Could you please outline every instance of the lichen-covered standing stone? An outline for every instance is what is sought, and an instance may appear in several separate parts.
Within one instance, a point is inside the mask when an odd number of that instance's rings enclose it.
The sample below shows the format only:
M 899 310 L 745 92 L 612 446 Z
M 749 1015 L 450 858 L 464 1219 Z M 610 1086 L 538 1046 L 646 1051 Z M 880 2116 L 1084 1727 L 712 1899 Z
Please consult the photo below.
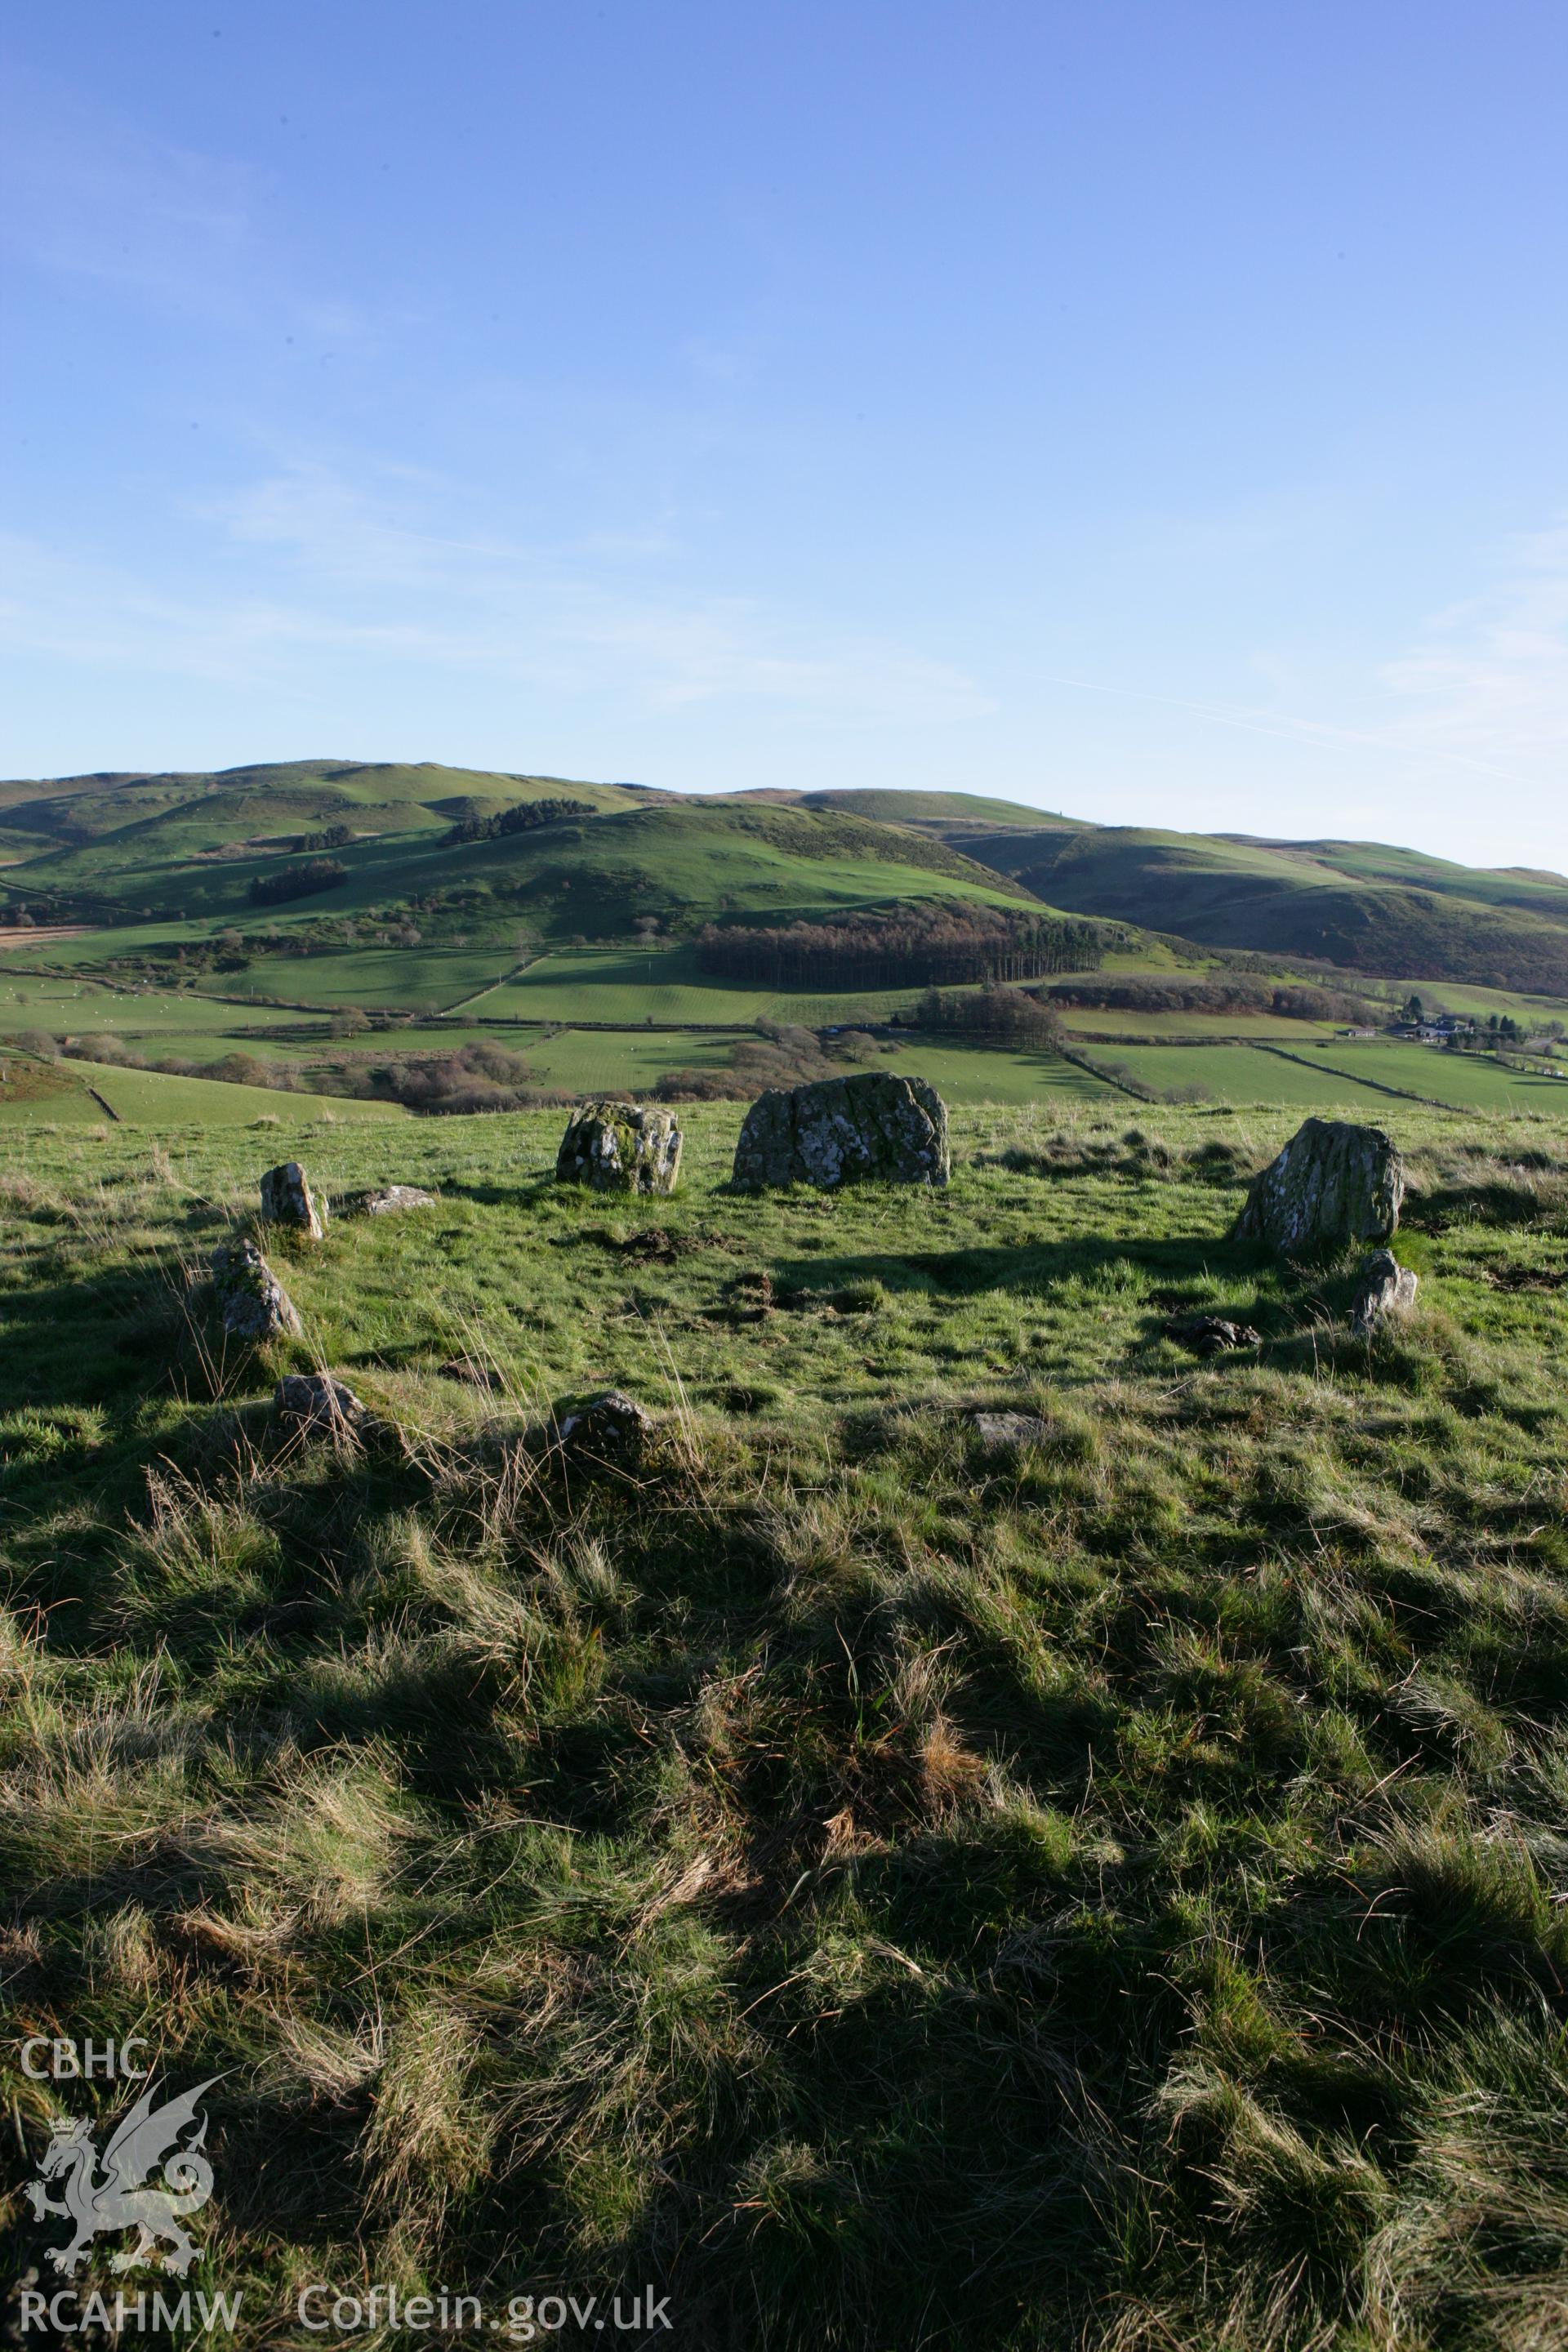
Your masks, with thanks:
M 1287 1256 L 1307 1256 L 1328 1252 L 1352 1241 L 1384 1241 L 1396 1230 L 1405 1188 L 1403 1162 L 1392 1138 L 1381 1128 L 1310 1118 L 1253 1183 L 1236 1227 L 1236 1238 L 1258 1242 Z
M 574 1112 L 558 1151 L 556 1181 L 586 1184 L 598 1191 L 668 1194 L 675 1190 L 681 1158 L 682 1134 L 672 1112 L 606 1099 L 584 1103 Z
M 318 1203 L 313 1198 L 301 1164 L 289 1161 L 265 1171 L 260 1181 L 260 1213 L 262 1220 L 299 1231 L 313 1240 L 321 1239 L 328 1212 L 324 1199 Z
M 1414 1270 L 1400 1266 L 1393 1252 L 1385 1248 L 1373 1252 L 1363 1265 L 1351 1312 L 1352 1325 L 1357 1331 L 1369 1334 L 1385 1319 L 1405 1314 L 1413 1307 L 1418 1289 L 1418 1277 Z
M 231 1336 L 250 1343 L 261 1343 L 281 1335 L 299 1336 L 302 1328 L 298 1313 L 254 1241 L 243 1238 L 218 1246 L 212 1259 L 212 1278 L 223 1328 Z
M 946 1106 L 934 1089 L 921 1079 L 887 1072 L 871 1072 L 765 1093 L 750 1108 L 737 1145 L 731 1181 L 741 1189 L 754 1190 L 802 1181 L 825 1189 L 864 1179 L 940 1186 L 947 1184 L 951 1171 Z

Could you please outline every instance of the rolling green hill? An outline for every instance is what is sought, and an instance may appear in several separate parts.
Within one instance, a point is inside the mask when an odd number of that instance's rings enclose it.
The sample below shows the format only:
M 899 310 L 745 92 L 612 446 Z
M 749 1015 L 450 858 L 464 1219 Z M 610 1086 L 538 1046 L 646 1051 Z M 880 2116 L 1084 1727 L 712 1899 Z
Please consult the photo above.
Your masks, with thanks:
M 1484 872 L 1373 845 L 1283 844 L 1130 828 L 999 829 L 942 828 L 950 845 L 1025 883 L 1036 894 L 1064 909 L 1131 921 L 1210 946 L 1312 958 L 1364 972 L 1411 980 L 1452 980 L 1559 994 L 1568 989 L 1568 882 Z
M 1394 845 L 1328 840 L 1304 841 L 1099 825 L 985 795 L 850 789 L 763 795 L 774 803 L 881 816 L 921 832 L 1026 885 L 1036 896 L 1067 911 L 1121 920 L 1209 946 L 1314 959 L 1390 978 L 1447 980 L 1557 994 L 1568 990 L 1568 877 L 1525 868 L 1476 869 Z
M 620 788 L 444 770 L 341 770 L 319 761 L 292 769 L 235 771 L 233 777 L 95 782 L 79 795 L 15 797 L 0 814 L 0 857 L 10 824 L 13 862 L 4 869 L 4 898 L 33 913 L 103 922 L 135 919 L 255 920 L 252 885 L 288 869 L 290 856 L 330 849 L 344 874 L 331 891 L 267 908 L 281 925 L 401 903 L 461 899 L 468 929 L 522 916 L 548 938 L 624 935 L 639 914 L 679 930 L 726 913 L 792 916 L 870 903 L 949 896 L 1016 904 L 1032 893 L 924 831 L 879 823 L 852 812 L 709 800 L 659 801 Z M 487 839 L 454 841 L 454 820 L 551 798 L 589 803 L 590 812 Z M 27 840 L 46 820 L 55 828 L 48 846 L 27 853 Z M 348 828 L 349 839 L 321 840 L 330 827 Z
M 350 848 L 373 841 L 439 841 L 457 821 L 531 801 L 566 796 L 605 811 L 637 808 L 645 797 L 630 788 L 420 764 L 319 760 L 258 765 L 209 773 L 113 774 L 0 783 L 0 863 L 6 865 L 9 898 L 66 907 L 108 919 L 145 907 L 163 916 L 187 906 L 243 901 L 248 877 L 302 846 L 310 835 L 346 827 Z
M 733 795 L 740 802 L 768 803 L 857 814 L 879 821 L 941 831 L 954 825 L 971 828 L 980 824 L 1041 830 L 1093 830 L 1081 821 L 1017 803 L 960 792 L 945 793 L 880 788 L 833 788 L 793 793 L 765 788 Z
M 328 851 L 344 868 L 331 890 L 268 910 L 282 928 L 399 907 L 462 908 L 460 929 L 487 943 L 521 918 L 547 941 L 624 937 L 640 915 L 677 936 L 727 916 L 790 919 L 847 907 L 935 896 L 1037 900 L 1074 914 L 1116 919 L 1210 948 L 1315 960 L 1383 977 L 1568 995 L 1568 878 L 1526 868 L 1475 869 L 1398 846 L 1097 825 L 991 795 L 890 789 L 764 790 L 711 798 L 439 765 L 314 760 L 200 773 L 111 773 L 0 784 L 0 921 L 21 907 L 38 921 L 234 923 L 254 916 L 253 886 L 288 871 L 289 858 Z M 453 841 L 453 826 L 524 803 L 565 798 L 584 811 L 488 840 Z

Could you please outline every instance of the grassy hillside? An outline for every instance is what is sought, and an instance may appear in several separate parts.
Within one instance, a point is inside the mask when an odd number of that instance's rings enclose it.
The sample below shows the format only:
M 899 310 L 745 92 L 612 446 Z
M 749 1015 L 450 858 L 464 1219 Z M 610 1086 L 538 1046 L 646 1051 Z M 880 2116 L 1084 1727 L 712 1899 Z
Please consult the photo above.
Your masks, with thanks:
M 340 819 L 377 832 L 394 829 L 385 820 L 426 826 L 532 799 L 569 793 L 605 808 L 637 806 L 639 796 L 627 788 L 453 768 L 432 762 L 410 763 L 310 760 L 246 766 L 219 772 L 107 774 L 48 780 L 0 782 L 0 841 L 12 830 L 30 830 L 71 846 L 166 821 L 182 812 L 199 813 L 211 844 L 263 831 L 278 811 L 289 829 L 305 815 L 321 825 Z
M 70 1127 L 112 1120 L 139 1128 L 265 1126 L 314 1129 L 321 1122 L 404 1115 L 399 1110 L 301 1091 L 284 1094 L 263 1087 L 76 1060 L 47 1065 L 27 1061 L 0 1045 L 0 1118 L 6 1126 L 8 1151 L 17 1144 L 21 1129 L 62 1122 Z
M 1243 1183 L 1298 1115 L 1144 1112 L 1098 1103 L 959 1117 L 951 1191 L 742 1199 L 721 1190 L 739 1113 L 691 1113 L 683 1192 L 633 1209 L 548 1183 L 560 1116 L 335 1127 L 301 1148 L 327 1191 L 397 1176 L 440 1191 L 435 1211 L 335 1224 L 319 1251 L 276 1249 L 307 1337 L 262 1358 L 216 1349 L 198 1268 L 245 1211 L 280 1139 L 229 1130 L 18 1135 L 0 1230 L 0 1662 L 9 1697 L 0 1749 L 5 2084 L 22 2178 L 42 2156 L 55 2095 L 11 2054 L 24 2032 L 152 2036 L 171 2084 L 210 2079 L 201 2285 L 244 2297 L 232 2346 L 302 2341 L 292 2298 L 309 2279 L 473 2292 L 502 2321 L 511 2296 L 668 2294 L 672 2345 L 1109 2352 L 1243 2345 L 1499 2352 L 1556 2343 L 1568 2265 L 1565 1775 L 1568 1771 L 1568 1187 L 1541 1125 L 1390 1110 L 1414 1176 L 1400 1250 L 1424 1277 L 1415 1318 L 1369 1344 L 1345 1335 L 1348 1265 L 1296 1276 L 1226 1242 Z M 614 1381 L 662 1416 L 636 1480 L 563 1472 L 529 1434 L 549 1404 Z M 288 1437 L 270 1407 L 279 1372 L 326 1362 L 388 1425 L 369 1450 Z M 1258 1350 L 1202 1364 L 1167 1336 L 1171 1316 L 1204 1308 L 1256 1325 Z M 0 2210 L 6 2280 L 27 2281 L 62 2234 L 9 2193 Z M 989 1444 L 973 1407 L 1032 1415 L 1031 1443 Z M 110 2113 L 110 2085 L 70 2085 L 73 2113 Z M 104 2239 L 80 2284 L 113 2292 Z
M 627 788 L 562 786 L 548 780 L 472 778 L 454 771 L 353 771 L 343 780 L 330 767 L 321 773 L 267 769 L 184 790 L 188 778 L 88 794 L 95 829 L 61 833 L 45 854 L 26 855 L 0 871 L 0 896 L 37 915 L 257 922 L 251 885 L 273 880 L 289 862 L 279 845 L 310 843 L 312 833 L 346 824 L 352 837 L 331 845 L 344 877 L 331 892 L 264 908 L 264 918 L 286 926 L 415 900 L 460 898 L 468 926 L 525 918 L 552 936 L 624 934 L 640 912 L 679 929 L 722 913 L 774 912 L 785 916 L 883 899 L 952 896 L 1017 901 L 1030 892 L 926 834 L 843 813 L 708 801 L 641 803 Z M 454 818 L 535 798 L 595 799 L 601 813 L 483 841 L 450 841 Z M 144 789 L 160 804 L 134 816 L 121 804 Z M 35 824 L 39 804 L 20 803 L 19 822 Z M 403 798 L 416 783 L 426 799 Z
M 1312 959 L 1370 974 L 1560 996 L 1568 994 L 1568 879 L 1522 869 L 1477 870 L 1388 845 L 1211 835 L 1096 825 L 990 795 L 895 790 L 766 791 L 708 799 L 649 793 L 630 786 L 415 765 L 316 760 L 202 774 L 110 775 L 0 785 L 0 911 L 23 906 L 36 919 L 214 924 L 252 917 L 251 894 L 328 833 L 343 878 L 317 900 L 282 903 L 270 910 L 285 929 L 328 916 L 463 899 L 469 929 L 521 917 L 554 940 L 616 937 L 644 913 L 679 932 L 727 914 L 790 916 L 911 895 L 1008 893 L 1215 947 Z M 592 814 L 487 841 L 451 843 L 454 823 L 562 796 L 587 803 Z
M 1014 802 L 962 792 L 942 792 L 879 788 L 834 788 L 792 792 L 766 789 L 735 795 L 736 799 L 787 804 L 832 813 L 836 811 L 887 822 L 942 831 L 954 825 L 997 824 L 1006 828 L 1084 830 L 1083 822 Z
M 943 830 L 954 846 L 1025 882 L 1037 896 L 1071 911 L 1113 917 L 1214 946 L 1320 959 L 1352 970 L 1411 980 L 1449 980 L 1560 995 L 1568 991 L 1568 883 L 1507 883 L 1499 877 L 1405 854 L 1343 845 L 1283 845 L 1125 828 L 982 830 L 957 825 Z

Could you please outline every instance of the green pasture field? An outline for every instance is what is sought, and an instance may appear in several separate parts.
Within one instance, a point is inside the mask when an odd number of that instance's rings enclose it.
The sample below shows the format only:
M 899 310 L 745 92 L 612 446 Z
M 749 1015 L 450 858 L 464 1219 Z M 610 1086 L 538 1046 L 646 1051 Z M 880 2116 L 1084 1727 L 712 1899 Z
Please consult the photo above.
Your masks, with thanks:
M 1342 1102 L 1366 1111 L 1373 1101 L 1388 1101 L 1369 1087 L 1268 1054 L 1249 1045 L 1088 1045 L 1085 1049 L 1105 1067 L 1126 1071 L 1164 1094 L 1180 1087 L 1205 1087 L 1218 1103 L 1285 1103 L 1321 1111 Z
M 1310 1044 L 1335 1035 L 1335 1024 L 1260 1013 L 1207 1013 L 1175 1011 L 1145 1012 L 1130 1009 L 1082 1008 L 1063 1004 L 1057 1008 L 1069 1035 L 1091 1041 L 1106 1033 L 1157 1042 L 1190 1037 L 1201 1040 L 1261 1039 Z
M 1036 1049 L 1005 1050 L 913 1040 L 891 1055 L 879 1055 L 873 1066 L 925 1078 L 952 1103 L 1022 1106 L 1066 1101 L 1115 1100 L 1115 1092 L 1089 1073 L 1048 1052 Z
M 1337 1041 L 1322 1054 L 1338 1067 L 1352 1073 L 1364 1070 L 1366 1076 L 1456 1107 L 1500 1112 L 1536 1110 L 1549 1117 L 1568 1118 L 1568 1080 L 1555 1080 L 1545 1075 L 1514 1071 L 1483 1056 L 1410 1044 Z
M 646 951 L 622 950 L 559 950 L 541 957 L 523 972 L 472 1003 L 471 1011 L 521 1020 L 586 1021 L 635 1024 L 647 1020 L 744 1025 L 762 1018 L 814 1028 L 884 1024 L 896 1013 L 910 1013 L 922 992 L 915 985 L 861 991 L 797 991 L 747 987 L 708 978 L 700 971 L 694 949 Z M 1142 1025 L 1143 1016 L 1121 1016 L 1124 1026 Z M 1302 1025 L 1284 1024 L 1282 1034 Z
M 37 1027 L 58 1036 L 95 1033 L 165 1037 L 171 1041 L 220 1032 L 228 1033 L 279 1020 L 276 1010 L 222 1001 L 172 988 L 132 987 L 115 988 L 86 981 L 37 976 L 10 979 L 0 966 L 0 1034 Z
M 321 1127 L 19 1129 L 0 1174 L 1 2067 L 19 2179 L 37 2173 L 60 2099 L 8 2055 L 31 2032 L 155 2036 L 161 2079 L 205 2087 L 200 2287 L 244 2302 L 203 2338 L 222 2352 L 307 2340 L 291 2315 L 307 2281 L 510 2297 L 667 2296 L 672 2346 L 990 2352 L 1511 2352 L 1555 2345 L 1568 2263 L 1568 1171 L 1553 1124 L 1384 1103 L 1410 1177 L 1398 1253 L 1422 1277 L 1415 1314 L 1365 1339 L 1346 1328 L 1359 1251 L 1297 1270 L 1228 1238 L 1246 1185 L 1301 1116 L 1065 1100 L 954 1112 L 952 1185 L 741 1196 L 726 1187 L 741 1107 L 689 1108 L 680 1191 L 649 1202 L 555 1186 L 561 1112 Z M 305 1333 L 258 1354 L 221 1340 L 203 1269 L 254 1208 L 262 1168 L 291 1148 L 329 1196 L 397 1178 L 440 1195 L 402 1217 L 335 1217 L 321 1245 L 262 1233 Z M 551 1411 L 615 1385 L 656 1416 L 641 1456 L 618 1466 L 548 1444 Z M 274 1407 L 279 1375 L 326 1366 L 379 1417 L 363 1443 L 290 1433 Z M 4 2275 L 41 2278 L 67 2225 L 0 2203 Z M 1258 1345 L 1202 1360 L 1171 1329 L 1195 1312 L 1247 1322 Z M 98 2125 L 118 2111 L 113 2085 L 73 2084 L 68 2105 Z M 110 2236 L 72 2285 L 114 2297 Z
M 220 923 L 170 919 L 107 927 L 86 927 L 74 937 L 45 940 L 0 952 L 0 971 L 8 971 L 19 962 L 38 970 L 74 971 L 121 957 L 142 955 L 160 948 L 207 939 Z
M 105 1114 L 89 1101 L 88 1087 L 100 1096 L 118 1119 L 141 1128 L 250 1124 L 259 1118 L 277 1119 L 289 1126 L 372 1117 L 406 1118 L 401 1108 L 363 1104 L 301 1092 L 292 1094 L 218 1080 L 180 1076 L 73 1060 L 57 1066 L 79 1083 L 86 1110 L 47 1110 L 46 1116 L 100 1118 Z
M 471 1009 L 489 1016 L 531 1021 L 592 1020 L 624 1024 L 684 1022 L 740 1025 L 750 1024 L 771 1006 L 772 992 L 707 980 L 698 971 L 694 950 L 676 949 L 640 952 L 631 950 L 562 950 L 541 956 L 524 971 L 477 1001 Z
M 204 979 L 204 993 L 239 1003 L 253 995 L 273 997 L 284 1003 L 377 1010 L 405 1009 L 426 1013 L 439 1012 L 493 988 L 499 975 L 516 968 L 517 955 L 507 949 L 468 950 L 418 947 L 352 949 L 305 957 L 257 956 L 244 971 Z
M 1343 1105 L 1366 1116 L 1371 1106 L 1389 1099 L 1352 1079 L 1311 1068 L 1249 1045 L 1100 1045 L 1086 1047 L 1105 1066 L 1124 1069 L 1162 1094 L 1191 1086 L 1204 1086 L 1216 1101 L 1244 1106 L 1274 1104 L 1323 1109 Z
M 682 1068 L 715 1070 L 727 1066 L 728 1052 L 741 1033 L 678 1033 L 564 1030 L 549 1038 L 516 1036 L 516 1050 L 525 1055 L 536 1082 L 576 1093 L 620 1092 L 634 1095 L 650 1090 L 668 1071 Z M 488 1033 L 510 1045 L 511 1033 Z

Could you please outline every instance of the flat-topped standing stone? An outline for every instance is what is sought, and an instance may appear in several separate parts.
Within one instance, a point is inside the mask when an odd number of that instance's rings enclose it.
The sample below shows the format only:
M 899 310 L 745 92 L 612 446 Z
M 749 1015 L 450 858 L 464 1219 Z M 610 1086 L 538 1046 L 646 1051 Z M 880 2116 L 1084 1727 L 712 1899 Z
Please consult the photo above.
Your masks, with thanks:
M 281 1335 L 298 1336 L 302 1328 L 299 1314 L 255 1243 L 244 1238 L 218 1246 L 212 1259 L 213 1284 L 225 1332 L 250 1343 L 260 1343 Z
M 437 1205 L 437 1196 L 419 1187 L 395 1183 L 384 1187 L 360 1192 L 339 1199 L 338 1214 L 384 1216 L 426 1206 Z
M 682 1149 L 682 1133 L 671 1111 L 606 1100 L 584 1103 L 573 1114 L 559 1150 L 556 1170 L 557 1181 L 584 1183 L 598 1191 L 668 1194 L 676 1188 Z
M 260 1181 L 260 1213 L 262 1220 L 299 1231 L 315 1241 L 322 1238 L 327 1214 L 325 1200 L 318 1203 L 313 1198 L 301 1164 L 289 1161 L 265 1171 Z
M 739 1189 L 754 1190 L 804 1181 L 826 1189 L 865 1179 L 939 1186 L 948 1183 L 951 1170 L 946 1107 L 935 1090 L 921 1079 L 886 1072 L 868 1072 L 764 1094 L 749 1109 L 736 1149 L 732 1180 Z
M 1351 1312 L 1352 1328 L 1367 1334 L 1387 1318 L 1405 1314 L 1413 1307 L 1418 1289 L 1418 1277 L 1414 1270 L 1400 1266 L 1392 1250 L 1384 1248 L 1373 1252 L 1363 1265 Z
M 1308 1256 L 1328 1252 L 1354 1241 L 1384 1241 L 1396 1231 L 1405 1186 L 1402 1159 L 1391 1137 L 1379 1128 L 1310 1118 L 1254 1181 L 1235 1229 L 1237 1238 L 1259 1242 L 1287 1256 Z

